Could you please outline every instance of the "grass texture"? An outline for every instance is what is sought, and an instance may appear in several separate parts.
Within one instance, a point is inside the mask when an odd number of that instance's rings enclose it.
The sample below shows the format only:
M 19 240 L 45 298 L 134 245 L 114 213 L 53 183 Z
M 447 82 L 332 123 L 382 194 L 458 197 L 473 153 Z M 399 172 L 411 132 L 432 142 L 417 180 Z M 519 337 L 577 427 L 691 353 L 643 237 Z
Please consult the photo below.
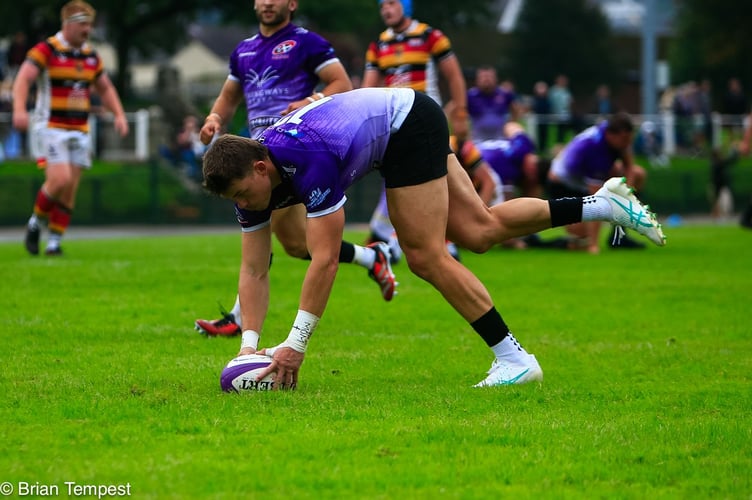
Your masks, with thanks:
M 503 316 L 523 345 L 538 357 L 545 373 L 544 383 L 517 387 L 474 389 L 493 359 L 481 340 L 429 285 L 411 275 L 404 261 L 394 268 L 400 282 L 398 297 L 386 304 L 361 267 L 341 267 L 328 309 L 312 340 L 296 392 L 225 394 L 219 390 L 219 372 L 239 348 L 239 338 L 203 338 L 192 329 L 195 318 L 217 316 L 217 301 L 232 306 L 239 262 L 239 230 L 225 234 L 66 241 L 64 258 L 28 257 L 19 243 L 0 244 L 3 285 L 0 302 L 3 347 L 0 355 L 0 479 L 16 489 L 55 487 L 66 498 L 68 485 L 128 485 L 133 498 L 462 499 L 533 498 L 748 498 L 752 489 L 751 373 L 752 369 L 749 304 L 752 280 L 748 254 L 752 233 L 735 226 L 685 226 L 668 229 L 668 247 L 636 251 L 604 251 L 598 256 L 554 250 L 493 250 L 482 257 L 463 252 L 463 262 L 485 282 Z M 272 303 L 260 345 L 274 345 L 288 335 L 307 262 L 290 259 L 277 246 L 272 271 Z M 359 243 L 365 234 L 351 231 L 347 236 Z

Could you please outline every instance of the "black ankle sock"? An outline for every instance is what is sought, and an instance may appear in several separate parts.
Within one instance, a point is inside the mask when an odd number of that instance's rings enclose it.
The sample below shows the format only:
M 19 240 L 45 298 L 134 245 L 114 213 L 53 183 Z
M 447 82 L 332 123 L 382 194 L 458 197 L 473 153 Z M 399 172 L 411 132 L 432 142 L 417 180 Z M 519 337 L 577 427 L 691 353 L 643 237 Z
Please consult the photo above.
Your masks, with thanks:
M 582 198 L 562 198 L 549 200 L 549 206 L 551 217 L 551 223 L 552 227 L 559 227 L 583 221 L 582 220 L 582 207 L 583 203 Z
M 506 337 L 509 332 L 508 327 L 496 309 L 493 306 L 490 310 L 478 319 L 471 323 L 472 328 L 479 334 L 489 347 L 491 347 L 499 343 Z

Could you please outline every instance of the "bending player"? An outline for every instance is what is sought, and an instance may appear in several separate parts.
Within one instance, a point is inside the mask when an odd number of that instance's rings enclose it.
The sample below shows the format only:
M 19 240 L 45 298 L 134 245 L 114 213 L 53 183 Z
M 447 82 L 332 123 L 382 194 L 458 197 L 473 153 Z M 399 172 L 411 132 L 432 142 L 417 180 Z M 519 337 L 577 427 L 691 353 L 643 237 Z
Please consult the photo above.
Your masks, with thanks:
M 234 202 L 243 228 L 241 294 L 251 306 L 244 314 L 244 329 L 240 354 L 256 353 L 269 304 L 269 259 L 271 251 L 270 217 L 275 209 L 293 203 L 305 203 L 307 212 L 306 237 L 312 257 L 302 285 L 298 309 L 287 339 L 277 346 L 258 351 L 274 357 L 271 365 L 259 378 L 273 373 L 276 388 L 295 388 L 308 344 L 325 310 L 338 268 L 338 255 L 345 222 L 345 191 L 355 182 L 376 169 L 384 179 L 390 216 L 411 271 L 434 286 L 454 309 L 468 322 L 495 355 L 488 375 L 475 386 L 509 385 L 542 380 L 543 373 L 537 360 L 519 344 L 497 310 L 487 289 L 471 271 L 450 256 L 445 244 L 447 237 L 473 252 L 482 253 L 505 240 L 553 227 L 594 219 L 630 227 L 661 247 L 666 241 L 654 215 L 646 210 L 620 177 L 611 179 L 593 196 L 557 199 L 519 198 L 489 207 L 479 198 L 470 179 L 449 148 L 448 124 L 441 108 L 429 97 L 410 89 L 365 88 L 327 97 L 289 114 L 268 129 L 256 140 L 230 135 L 220 137 L 204 156 L 204 188 Z

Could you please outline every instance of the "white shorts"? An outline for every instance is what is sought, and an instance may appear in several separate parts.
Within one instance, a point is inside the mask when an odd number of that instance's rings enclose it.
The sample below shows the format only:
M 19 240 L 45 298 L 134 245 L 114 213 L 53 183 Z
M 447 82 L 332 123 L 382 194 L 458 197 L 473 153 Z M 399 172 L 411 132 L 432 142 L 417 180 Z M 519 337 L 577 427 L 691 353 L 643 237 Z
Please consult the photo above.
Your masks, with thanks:
M 45 158 L 48 165 L 59 163 L 65 163 L 86 169 L 90 169 L 92 164 L 92 156 L 90 134 L 79 131 L 45 127 L 34 131 L 38 133 L 38 141 L 31 141 L 36 142 L 41 146 L 39 157 L 32 149 L 32 153 L 38 158 L 42 157 Z

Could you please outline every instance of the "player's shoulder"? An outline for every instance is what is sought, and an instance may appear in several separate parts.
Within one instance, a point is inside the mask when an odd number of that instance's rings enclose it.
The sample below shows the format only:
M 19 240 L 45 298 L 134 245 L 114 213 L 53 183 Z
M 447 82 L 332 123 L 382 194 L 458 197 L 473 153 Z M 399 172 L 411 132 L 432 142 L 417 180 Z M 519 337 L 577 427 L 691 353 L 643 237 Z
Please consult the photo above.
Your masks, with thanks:
M 291 25 L 291 33 L 294 37 L 302 39 L 307 39 L 320 40 L 327 41 L 323 36 L 316 32 L 300 26 L 295 25 Z
M 407 31 L 410 36 L 416 36 L 427 37 L 432 35 L 434 36 L 438 35 L 443 36 L 442 32 L 438 29 L 426 23 L 417 21 L 413 21 L 413 22 Z

